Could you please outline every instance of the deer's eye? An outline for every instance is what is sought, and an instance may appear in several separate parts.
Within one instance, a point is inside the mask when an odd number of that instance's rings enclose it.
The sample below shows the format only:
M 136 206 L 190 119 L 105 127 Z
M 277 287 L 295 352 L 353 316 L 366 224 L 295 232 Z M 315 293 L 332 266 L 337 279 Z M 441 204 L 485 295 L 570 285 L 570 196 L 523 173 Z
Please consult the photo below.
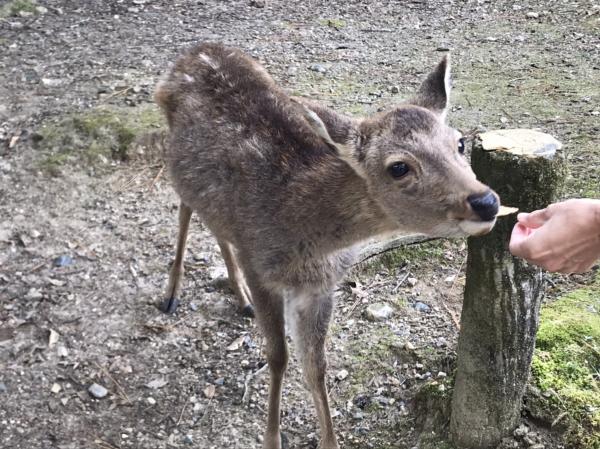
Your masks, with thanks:
M 410 172 L 410 167 L 405 163 L 401 162 L 398 162 L 394 163 L 388 167 L 388 171 L 393 178 L 398 179 L 402 178 L 403 177 Z
M 463 137 L 461 137 L 458 142 L 458 150 L 460 154 L 464 154 L 465 152 L 465 138 Z

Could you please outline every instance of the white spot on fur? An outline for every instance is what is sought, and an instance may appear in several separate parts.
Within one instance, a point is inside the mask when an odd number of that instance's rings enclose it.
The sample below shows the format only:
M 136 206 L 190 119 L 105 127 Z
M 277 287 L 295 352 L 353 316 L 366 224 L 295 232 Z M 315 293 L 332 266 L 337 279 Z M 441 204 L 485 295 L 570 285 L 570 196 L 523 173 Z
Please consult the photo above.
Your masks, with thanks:
M 185 82 L 191 83 L 195 82 L 195 79 L 191 76 L 188 74 L 184 73 L 183 76 Z

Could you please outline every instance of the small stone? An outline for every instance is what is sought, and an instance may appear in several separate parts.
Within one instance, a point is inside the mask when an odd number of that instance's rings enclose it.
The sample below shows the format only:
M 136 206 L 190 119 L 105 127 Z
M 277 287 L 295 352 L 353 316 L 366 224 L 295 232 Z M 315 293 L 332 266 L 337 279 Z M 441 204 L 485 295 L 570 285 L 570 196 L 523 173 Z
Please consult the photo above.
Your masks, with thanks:
M 440 384 L 438 387 L 438 391 L 443 392 L 447 389 L 446 388 L 444 384 Z
M 148 397 L 147 399 L 146 397 L 146 402 L 150 405 L 154 405 L 156 404 L 156 400 L 152 397 Z
M 539 13 L 535 12 L 528 12 L 526 15 L 527 18 L 531 19 L 535 19 L 539 18 Z
M 394 85 L 395 86 L 392 86 L 390 90 L 392 94 L 398 94 L 400 92 L 400 88 L 398 86 Z
M 148 388 L 151 389 L 158 389 L 164 387 L 169 382 L 165 379 L 160 378 L 151 381 L 144 385 Z
M 347 370 L 343 369 L 336 374 L 336 379 L 340 381 L 344 380 L 349 374 L 349 372 Z
M 42 85 L 46 87 L 57 87 L 62 85 L 66 82 L 62 79 L 46 78 L 41 78 Z
M 453 284 L 456 278 L 456 276 L 455 275 L 451 275 L 447 277 L 444 280 L 445 283 L 450 285 Z
M 73 264 L 74 262 L 72 258 L 70 256 L 66 255 L 61 255 L 53 260 L 53 265 L 56 267 L 60 267 L 69 266 Z
M 189 444 L 190 445 L 194 443 L 192 435 L 187 434 L 187 435 L 184 436 L 183 440 L 185 444 Z
M 507 118 L 503 116 L 501 117 L 500 118 L 500 122 L 504 124 L 508 123 L 508 118 Z
M 447 373 L 446 373 L 442 371 L 440 371 L 439 373 L 438 371 L 437 378 L 445 378 L 447 377 Z
M 411 351 L 415 350 L 415 345 L 408 341 L 406 343 L 405 341 L 404 348 L 407 350 Z
M 407 283 L 412 287 L 413 287 L 417 284 L 418 280 L 417 279 L 413 277 L 409 277 L 408 279 L 407 277 Z
M 189 305 L 190 309 L 195 312 L 196 311 L 198 310 L 198 306 L 197 303 L 193 302 L 192 301 Z
M 323 74 L 327 72 L 327 68 L 324 66 L 320 64 L 314 64 L 310 66 L 309 65 L 309 70 L 314 71 L 319 73 L 323 73 Z
M 366 316 L 368 320 L 375 321 L 380 321 L 384 320 L 388 318 L 392 315 L 394 310 L 388 304 L 382 303 L 375 303 L 368 306 L 366 310 Z
M 525 425 L 521 424 L 520 426 L 515 429 L 513 433 L 514 437 L 519 438 L 523 438 L 529 432 L 529 428 Z
M 48 12 L 48 9 L 46 7 L 42 6 L 36 6 L 35 8 L 38 14 L 44 14 Z
M 0 393 L 3 393 L 7 392 L 7 387 L 5 383 L 4 382 L 0 382 Z
M 545 445 L 541 443 L 537 443 L 530 446 L 529 449 L 545 449 Z
M 38 300 L 42 298 L 43 296 L 40 290 L 35 288 L 30 288 L 26 295 L 25 296 L 26 299 L 31 300 Z
M 424 365 L 421 363 L 416 363 L 415 366 L 415 368 L 419 370 L 423 369 Z
M 68 349 L 63 345 L 61 345 L 57 347 L 57 355 L 62 358 L 64 358 L 68 356 Z
M 58 394 L 61 390 L 62 389 L 60 385 L 58 383 L 54 383 L 51 388 L 51 392 L 54 394 Z
M 92 397 L 99 399 L 101 399 L 107 396 L 108 392 L 108 390 L 104 387 L 96 383 L 93 383 L 88 389 L 88 391 Z
M 426 304 L 422 302 L 418 301 L 420 302 L 416 302 L 414 306 L 415 310 L 419 311 L 420 312 L 428 312 L 430 311 L 430 307 Z

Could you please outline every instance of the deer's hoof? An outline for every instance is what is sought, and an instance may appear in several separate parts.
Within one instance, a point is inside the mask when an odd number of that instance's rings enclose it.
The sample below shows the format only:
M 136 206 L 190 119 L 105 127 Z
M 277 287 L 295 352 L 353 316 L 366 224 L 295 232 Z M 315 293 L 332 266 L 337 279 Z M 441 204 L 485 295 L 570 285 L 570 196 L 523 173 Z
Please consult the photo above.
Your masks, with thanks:
M 168 298 L 159 304 L 159 309 L 163 312 L 167 314 L 171 314 L 175 312 L 176 311 L 179 304 L 179 300 L 177 298 L 171 297 L 173 298 Z
M 255 313 L 254 308 L 252 305 L 253 304 L 249 304 L 243 307 L 241 312 L 242 316 L 249 318 L 253 318 L 255 317 Z

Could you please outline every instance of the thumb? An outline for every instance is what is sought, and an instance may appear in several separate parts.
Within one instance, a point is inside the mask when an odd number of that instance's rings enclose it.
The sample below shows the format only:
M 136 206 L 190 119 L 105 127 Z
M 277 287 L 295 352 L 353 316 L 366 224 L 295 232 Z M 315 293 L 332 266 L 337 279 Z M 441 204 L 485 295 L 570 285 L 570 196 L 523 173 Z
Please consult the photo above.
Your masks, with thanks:
M 546 209 L 539 210 L 529 213 L 524 213 L 518 214 L 517 218 L 519 223 L 527 227 L 534 229 L 541 227 L 545 223 L 550 219 L 550 213 L 547 207 Z

